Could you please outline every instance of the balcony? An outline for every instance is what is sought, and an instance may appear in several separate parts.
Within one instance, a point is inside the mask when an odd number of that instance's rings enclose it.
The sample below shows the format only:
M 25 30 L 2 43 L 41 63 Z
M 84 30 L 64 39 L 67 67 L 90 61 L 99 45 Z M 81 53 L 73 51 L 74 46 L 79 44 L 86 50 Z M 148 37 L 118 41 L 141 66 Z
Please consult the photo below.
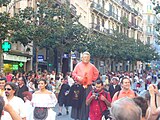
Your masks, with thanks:
M 151 20 L 146 22 L 148 22 L 148 24 L 156 24 L 156 20 Z
M 113 32 L 113 30 L 111 29 L 107 29 L 99 24 L 93 23 L 91 23 L 91 28 L 93 31 L 98 32 L 102 34 L 112 34 Z
M 146 31 L 146 33 L 148 36 L 152 36 L 153 35 L 153 31 Z
M 137 16 L 138 15 L 138 11 L 133 8 L 133 13 Z
M 140 1 L 138 0 L 132 0 L 136 3 L 138 3 Z
M 142 20 L 143 16 L 141 13 L 138 13 L 138 15 Z
M 109 12 L 105 9 L 99 4 L 94 2 L 92 2 L 91 7 L 92 9 L 100 14 L 105 17 L 109 17 Z
M 132 28 L 130 27 L 132 27 L 132 23 L 128 21 L 128 27 Z
M 118 19 L 118 15 L 113 12 L 110 11 L 109 13 L 109 17 L 110 16 L 116 19 L 117 21 Z
M 120 17 L 116 14 L 113 12 L 109 11 L 109 14 L 110 18 L 111 18 L 116 21 L 120 23 L 122 23 L 121 18 L 122 17 Z
M 95 30 L 100 31 L 100 24 L 92 23 L 91 24 L 91 28 Z
M 76 7 L 75 6 L 71 4 L 70 10 L 72 15 L 75 16 L 76 16 L 77 10 L 76 12 Z
M 104 28 L 103 32 L 106 34 L 112 34 L 113 32 L 113 30 L 112 29 L 108 29 Z
M 120 0 L 112 0 L 113 2 L 121 7 L 121 3 Z
M 138 25 L 136 25 L 136 24 L 132 22 L 131 25 L 132 28 L 134 29 L 138 29 Z
M 143 28 L 139 26 L 138 25 L 138 30 L 142 32 L 143 30 Z
M 127 10 L 130 12 L 133 12 L 133 9 L 127 4 L 123 1 L 121 1 L 122 6 Z

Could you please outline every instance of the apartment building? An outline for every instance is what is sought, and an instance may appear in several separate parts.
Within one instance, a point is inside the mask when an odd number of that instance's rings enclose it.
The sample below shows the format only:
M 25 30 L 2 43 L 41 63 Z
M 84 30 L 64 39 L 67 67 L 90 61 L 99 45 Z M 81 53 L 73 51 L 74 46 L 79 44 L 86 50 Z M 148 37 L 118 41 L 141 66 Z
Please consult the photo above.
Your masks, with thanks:
M 27 46 L 24 47 L 23 45 L 18 42 L 19 43 L 12 43 L 12 46 L 10 51 L 8 52 L 10 53 L 3 53 L 3 64 L 4 62 L 3 71 L 6 72 L 11 72 L 19 70 L 20 71 L 27 71 L 32 70 L 32 62 L 33 48 L 33 44 L 31 43 Z M 12 0 L 10 4 L 6 7 L 1 7 L 1 12 L 5 11 L 10 13 L 11 16 L 13 16 L 15 12 L 16 13 L 21 9 L 23 9 L 27 7 L 27 6 L 32 7 L 34 4 L 34 0 L 20 0 L 22 1 L 16 0 Z
M 70 0 L 71 5 L 75 6 L 77 13 L 77 15 L 81 15 L 80 21 L 81 23 L 92 31 L 97 32 L 99 32 L 103 34 L 112 34 L 115 30 L 122 33 L 126 34 L 129 37 L 131 37 L 135 39 L 139 39 L 143 41 L 145 40 L 143 38 L 144 34 L 143 27 L 144 27 L 143 23 L 143 19 L 142 12 L 143 4 L 138 0 L 91 0 L 93 1 L 87 0 L 82 0 L 82 3 L 77 0 Z M 114 71 L 123 69 L 122 68 L 122 64 L 120 63 L 114 63 L 114 61 L 110 60 L 100 61 L 102 60 L 98 60 L 94 63 L 99 67 L 99 69 L 103 74 L 107 69 L 110 70 L 114 70 Z M 129 69 L 129 63 L 126 63 L 125 68 L 123 65 L 123 68 Z M 105 63 L 101 66 L 100 63 Z
M 156 13 L 154 9 L 155 8 L 157 4 L 153 5 L 151 0 L 146 0 L 149 2 L 146 2 L 142 1 L 144 5 L 143 9 L 144 27 L 145 25 L 144 30 L 144 34 L 145 32 L 144 39 L 146 40 L 145 42 L 146 44 L 150 44 L 154 47 L 157 47 L 156 42 L 158 40 L 156 28 L 156 24 L 160 22 L 157 18 L 156 14 L 154 13 Z

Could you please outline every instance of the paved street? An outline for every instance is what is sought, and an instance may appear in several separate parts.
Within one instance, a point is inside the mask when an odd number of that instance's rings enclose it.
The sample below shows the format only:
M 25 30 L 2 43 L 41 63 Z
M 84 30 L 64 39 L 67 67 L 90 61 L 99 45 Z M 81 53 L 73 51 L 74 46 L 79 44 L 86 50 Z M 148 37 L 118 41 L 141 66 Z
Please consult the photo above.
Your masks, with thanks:
M 74 120 L 72 119 L 71 119 L 70 115 L 71 111 L 71 107 L 69 107 L 69 115 L 66 115 L 66 112 L 64 107 L 63 106 L 62 112 L 62 116 L 56 116 L 56 120 Z M 54 110 L 56 113 L 57 115 L 58 113 L 58 106 L 57 104 Z

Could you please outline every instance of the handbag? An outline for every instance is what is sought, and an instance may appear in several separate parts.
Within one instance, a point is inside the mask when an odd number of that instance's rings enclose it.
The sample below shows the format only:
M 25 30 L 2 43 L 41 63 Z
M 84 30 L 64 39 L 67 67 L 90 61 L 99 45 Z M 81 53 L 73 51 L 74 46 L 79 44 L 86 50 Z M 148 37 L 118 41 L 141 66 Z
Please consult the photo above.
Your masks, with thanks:
M 33 113 L 34 115 L 33 114 L 34 120 L 45 120 L 48 116 L 48 108 L 46 107 L 35 107 L 33 112 L 35 113 Z
M 98 105 L 99 103 L 100 110 L 102 114 L 102 120 L 107 120 L 110 119 L 108 120 L 112 119 L 110 117 L 110 111 L 107 109 L 103 111 L 102 110 L 99 99 L 98 101 Z
M 110 115 L 110 111 L 107 109 L 106 111 L 105 109 L 102 113 L 102 117 L 106 118 L 104 119 L 106 120 L 111 117 L 108 116 Z

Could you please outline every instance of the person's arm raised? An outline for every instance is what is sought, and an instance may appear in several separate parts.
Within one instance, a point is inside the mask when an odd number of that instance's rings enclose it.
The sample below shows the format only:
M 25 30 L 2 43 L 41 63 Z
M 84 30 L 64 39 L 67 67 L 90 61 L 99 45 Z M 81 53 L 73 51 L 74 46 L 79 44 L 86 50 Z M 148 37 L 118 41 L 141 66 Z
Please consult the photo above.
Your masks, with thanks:
M 156 87 L 155 89 L 153 84 L 150 84 L 149 87 L 149 92 L 151 97 L 150 100 L 151 113 L 154 115 L 158 114 L 158 110 L 159 111 L 156 107 L 155 98 L 155 91 Z
M 11 105 L 7 104 L 5 104 L 4 109 L 5 111 L 9 113 L 13 120 L 23 120 L 21 118 L 15 111 L 12 107 Z

